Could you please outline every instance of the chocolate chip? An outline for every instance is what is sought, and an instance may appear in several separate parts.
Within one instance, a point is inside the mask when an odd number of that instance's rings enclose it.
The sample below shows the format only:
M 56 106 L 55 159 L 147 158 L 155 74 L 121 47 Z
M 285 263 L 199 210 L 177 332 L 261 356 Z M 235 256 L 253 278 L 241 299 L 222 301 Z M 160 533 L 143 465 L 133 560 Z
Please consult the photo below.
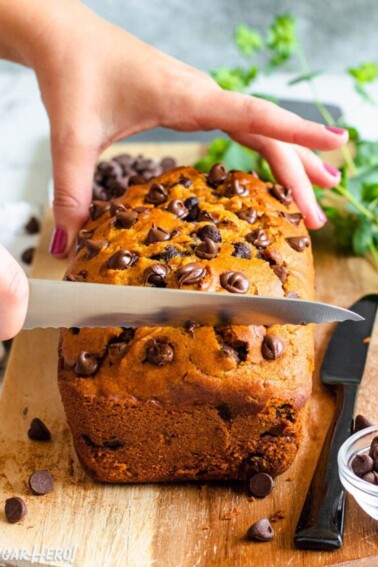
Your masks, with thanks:
M 287 206 L 292 202 L 292 193 L 291 189 L 287 187 L 283 187 L 282 185 L 278 184 L 274 184 L 270 189 L 270 191 L 271 195 L 277 199 L 278 201 Z
M 378 476 L 377 472 L 373 471 L 369 472 L 362 477 L 362 479 L 369 483 L 374 485 L 378 485 Z
M 162 228 L 161 227 L 157 227 L 155 223 L 153 223 L 152 227 L 149 231 L 146 240 L 146 244 L 149 245 L 156 242 L 160 242 L 170 240 L 171 236 L 171 234 L 166 231 Z
M 378 436 L 375 436 L 371 442 L 371 444 L 369 452 L 369 456 L 373 458 L 374 458 L 373 454 L 375 450 L 376 449 L 374 448 L 378 446 Z
M 82 270 L 77 274 L 66 274 L 64 279 L 67 281 L 74 282 L 83 282 L 86 280 L 87 276 L 87 271 L 83 270 Z
M 223 240 L 222 239 L 220 232 L 215 226 L 211 225 L 205 225 L 197 233 L 199 238 L 203 241 L 207 238 L 211 239 L 215 242 L 219 243 Z
M 77 240 L 77 244 L 80 249 L 83 245 L 84 245 L 85 241 L 89 239 L 93 236 L 94 232 L 94 230 L 91 230 L 81 229 L 78 234 Z
M 86 255 L 86 259 L 91 259 L 98 255 L 102 249 L 108 245 L 108 242 L 104 240 L 94 240 L 88 239 L 84 241 L 84 245 L 86 246 L 87 250 Z
M 215 224 L 217 224 L 217 220 L 212 214 L 207 211 L 203 210 L 200 210 L 197 218 L 197 222 L 211 222 Z
M 271 493 L 274 486 L 274 482 L 272 477 L 266 473 L 258 473 L 250 478 L 249 485 L 249 490 L 252 495 L 258 498 L 264 498 Z
M 27 508 L 25 503 L 23 499 L 19 497 L 12 497 L 5 500 L 5 506 L 4 510 L 6 518 L 9 523 L 16 523 L 20 521 L 27 513 Z
M 145 198 L 145 202 L 150 203 L 155 205 L 155 206 L 163 203 L 167 201 L 168 195 L 168 190 L 164 186 L 160 184 L 154 183 L 150 188 Z
M 29 486 L 33 493 L 37 495 L 43 495 L 48 493 L 52 491 L 54 485 L 54 481 L 52 476 L 47 471 L 43 470 L 38 470 L 31 475 L 29 479 Z
M 21 256 L 22 261 L 26 264 L 29 265 L 32 263 L 35 251 L 35 247 L 30 247 L 30 248 L 25 249 Z
M 110 209 L 110 204 L 107 202 L 96 200 L 94 200 L 91 204 L 89 208 L 90 213 L 92 220 L 96 220 L 103 214 Z
M 123 212 L 127 210 L 125 206 L 123 204 L 119 203 L 111 203 L 110 206 L 110 212 L 111 216 L 117 215 L 118 213 Z
M 238 218 L 249 223 L 249 224 L 253 224 L 255 223 L 257 218 L 257 214 L 256 210 L 252 207 L 251 207 L 244 209 L 240 210 L 237 214 Z
M 287 268 L 283 266 L 278 266 L 276 265 L 271 267 L 274 273 L 283 284 L 286 282 L 288 276 L 288 272 Z
M 152 339 L 147 343 L 146 350 L 146 360 L 149 362 L 158 366 L 163 366 L 172 362 L 174 357 L 174 351 L 172 347 L 166 340 L 160 339 Z
M 282 341 L 278 338 L 272 335 L 265 335 L 262 344 L 262 356 L 267 360 L 275 360 L 281 356 L 283 352 L 283 345 Z
M 179 178 L 179 184 L 183 185 L 186 188 L 190 187 L 193 183 L 194 182 L 190 179 L 183 176 Z
M 130 210 L 118 212 L 116 215 L 116 220 L 115 218 L 114 226 L 119 229 L 128 229 L 130 228 L 137 222 L 138 218 L 138 213 L 132 209 L 128 209 Z
M 245 294 L 249 288 L 249 282 L 247 278 L 243 273 L 235 271 L 229 271 L 221 274 L 220 279 L 221 286 L 225 289 L 231 293 Z
M 221 419 L 225 421 L 232 421 L 232 412 L 230 408 L 227 404 L 222 404 L 215 407 Z
M 237 351 L 234 349 L 229 345 L 224 344 L 224 345 L 221 346 L 221 355 L 226 357 L 228 358 L 232 357 L 237 361 L 235 362 L 239 362 L 239 357 Z
M 265 248 L 271 244 L 271 241 L 268 236 L 264 229 L 260 228 L 250 233 L 246 236 L 246 240 L 251 243 L 256 247 L 260 249 L 261 249 Z
M 141 175 L 132 175 L 129 179 L 129 187 L 138 185 L 142 185 L 146 183 L 147 180 L 145 176 Z
M 160 161 L 160 165 L 162 169 L 163 173 L 164 172 L 168 171 L 176 167 L 177 164 L 175 159 L 171 157 L 165 157 Z
M 178 282 L 180 288 L 183 285 L 192 285 L 200 282 L 204 278 L 206 274 L 206 269 L 200 264 L 195 262 L 186 264 L 177 270 L 175 275 Z
M 24 230 L 29 234 L 34 234 L 39 233 L 40 229 L 40 221 L 34 216 L 32 216 L 29 220 L 24 227 Z
M 48 428 L 43 421 L 38 418 L 34 418 L 31 422 L 28 432 L 27 432 L 29 439 L 37 441 L 41 441 L 45 442 L 51 440 L 51 434 Z
M 189 212 L 182 201 L 178 199 L 173 199 L 169 204 L 167 208 L 168 211 L 175 215 L 179 219 L 183 218 L 187 216 Z
M 199 209 L 198 205 L 199 203 L 199 199 L 195 197 L 188 197 L 184 202 L 185 207 L 187 208 L 189 212 L 185 220 L 190 221 L 195 221 L 197 218 L 199 213 Z
M 301 213 L 288 213 L 281 211 L 279 211 L 279 215 L 283 217 L 295 226 L 298 226 L 304 217 Z
M 78 356 L 75 363 L 74 369 L 75 373 L 81 376 L 89 376 L 94 375 L 98 368 L 98 362 L 96 357 L 92 354 L 86 351 L 82 351 Z
M 234 251 L 232 255 L 233 256 L 238 258 L 249 259 L 251 258 L 251 252 L 248 246 L 242 242 L 238 242 L 233 244 L 234 248 Z
M 264 542 L 269 541 L 275 536 L 274 531 L 268 519 L 266 518 L 261 518 L 250 527 L 247 533 L 247 538 L 250 540 L 255 540 Z
M 238 180 L 234 178 L 232 178 L 226 189 L 225 194 L 227 197 L 240 196 L 245 196 L 249 194 L 249 192 L 247 188 Z
M 207 176 L 207 182 L 210 186 L 215 188 L 216 187 L 225 181 L 226 177 L 227 177 L 227 173 L 224 167 L 221 163 L 215 163 L 210 169 Z
M 290 237 L 285 239 L 288 243 L 295 251 L 302 252 L 308 247 L 310 246 L 310 241 L 308 237 L 307 236 L 304 236 L 300 237 Z
M 111 343 L 108 345 L 108 349 L 107 351 L 110 365 L 115 364 L 120 361 L 120 360 L 126 353 L 128 349 L 128 344 L 123 342 L 118 342 L 116 343 Z
M 122 177 L 123 175 L 123 170 L 121 166 L 118 162 L 114 160 L 108 161 L 103 161 L 97 164 L 96 173 L 100 174 L 101 180 L 102 180 L 102 184 L 107 186 L 109 183 Z
M 125 177 L 111 182 L 111 184 L 109 185 L 107 193 L 108 193 L 108 199 L 116 199 L 124 195 L 126 192 L 129 186 L 129 177 Z
M 356 476 L 361 477 L 370 472 L 374 470 L 374 463 L 373 458 L 366 454 L 359 454 L 361 455 L 356 455 L 353 459 L 351 463 L 351 467 Z
M 203 259 L 207 259 L 209 260 L 214 258 L 217 256 L 219 249 L 218 245 L 211 239 L 206 237 L 203 242 L 200 243 L 195 249 L 195 255 Z
M 194 335 L 195 329 L 199 328 L 201 325 L 198 323 L 194 321 L 187 321 L 184 326 L 186 331 L 193 337 L 194 337 Z
M 165 279 L 171 269 L 167 265 L 161 264 L 156 263 L 146 268 L 144 272 L 143 281 L 144 285 L 151 285 L 157 287 L 164 287 L 166 284 Z
M 370 420 L 363 416 L 363 415 L 360 414 L 356 416 L 354 423 L 354 432 L 357 432 L 374 425 Z
M 135 253 L 128 250 L 119 250 L 110 257 L 107 262 L 107 266 L 109 269 L 122 270 L 126 269 L 134 265 L 138 259 L 138 255 Z
M 181 256 L 181 254 L 174 246 L 170 245 L 168 245 L 164 250 L 163 252 L 156 254 L 152 255 L 150 259 L 168 261 L 175 257 L 180 256 Z
M 94 180 L 92 187 L 92 200 L 103 201 L 108 201 L 109 199 L 108 191 L 106 187 L 104 187 L 95 181 Z

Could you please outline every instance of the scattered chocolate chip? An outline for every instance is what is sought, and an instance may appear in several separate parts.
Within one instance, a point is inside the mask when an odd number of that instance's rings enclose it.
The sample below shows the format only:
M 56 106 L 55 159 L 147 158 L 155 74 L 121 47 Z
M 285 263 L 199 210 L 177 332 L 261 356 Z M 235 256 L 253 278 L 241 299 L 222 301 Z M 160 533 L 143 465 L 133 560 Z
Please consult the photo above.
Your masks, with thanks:
M 266 518 L 261 518 L 250 527 L 247 533 L 247 538 L 250 540 L 255 540 L 263 542 L 269 541 L 275 536 L 274 531 L 268 519 Z
M 89 209 L 92 220 L 96 220 L 103 214 L 110 209 L 110 204 L 107 202 L 95 200 L 91 203 Z
M 357 432 L 364 429 L 374 425 L 370 420 L 363 416 L 363 415 L 360 414 L 356 416 L 354 423 L 354 432 Z
M 129 187 L 138 185 L 142 185 L 146 183 L 147 180 L 145 176 L 137 174 L 138 175 L 132 175 L 129 179 Z
M 203 259 L 207 259 L 209 260 L 214 258 L 217 256 L 219 249 L 218 245 L 214 241 L 207 237 L 195 248 L 195 255 Z
M 125 194 L 129 186 L 129 177 L 125 177 L 120 179 L 113 181 L 109 184 L 107 192 L 108 200 L 115 199 L 119 198 Z
M 86 259 L 91 259 L 98 255 L 102 249 L 106 247 L 108 244 L 108 242 L 104 240 L 96 240 L 88 239 L 84 241 L 84 245 L 86 246 L 87 250 L 86 255 Z
M 106 201 L 109 200 L 108 192 L 107 188 L 94 181 L 92 187 L 92 200 L 102 201 Z
M 167 201 L 168 195 L 168 190 L 164 186 L 160 184 L 154 183 L 150 188 L 145 198 L 145 202 L 150 203 L 156 206 L 163 203 Z
M 108 186 L 109 183 L 122 177 L 123 175 L 123 170 L 121 166 L 118 162 L 114 160 L 108 161 L 102 161 L 97 164 L 96 173 L 99 174 L 103 185 Z
M 258 473 L 250 478 L 249 485 L 249 490 L 252 496 L 259 498 L 264 498 L 271 493 L 274 486 L 274 482 L 272 477 L 266 473 Z
M 138 259 L 138 255 L 135 253 L 128 250 L 119 250 L 110 257 L 107 262 L 107 267 L 110 269 L 121 270 L 126 269 L 134 265 Z
M 257 218 L 257 214 L 256 210 L 252 207 L 251 207 L 244 209 L 240 210 L 237 214 L 238 218 L 249 223 L 249 224 L 253 224 L 255 223 Z
M 279 215 L 283 217 L 295 226 L 298 226 L 304 217 L 302 213 L 288 213 L 281 211 L 279 211 Z
M 146 268 L 144 272 L 143 281 L 144 285 L 151 285 L 157 287 L 165 287 L 166 284 L 165 279 L 168 274 L 170 270 L 169 266 L 162 264 L 156 263 Z
M 184 326 L 186 331 L 193 337 L 194 337 L 194 335 L 195 329 L 199 328 L 201 325 L 198 323 L 194 321 L 187 321 Z
M 176 160 L 174 158 L 170 157 L 165 157 L 160 161 L 160 165 L 162 169 L 163 172 L 169 171 L 177 166 Z
M 233 256 L 238 258 L 249 259 L 251 258 L 251 251 L 248 246 L 245 243 L 239 242 L 233 244 L 234 248 L 234 251 L 232 255 Z
M 43 495 L 48 493 L 52 491 L 54 485 L 54 481 L 52 476 L 47 471 L 43 470 L 38 470 L 31 475 L 29 479 L 29 486 L 32 491 L 35 495 Z
M 378 484 L 378 476 L 377 472 L 373 471 L 366 473 L 362 478 L 362 479 L 371 484 L 376 485 Z
M 283 187 L 283 186 L 279 184 L 275 184 L 270 188 L 270 192 L 273 197 L 274 197 L 280 202 L 286 206 L 288 206 L 292 201 L 292 193 L 291 189 L 287 187 Z
M 175 275 L 178 282 L 180 288 L 183 285 L 191 285 L 199 283 L 206 275 L 206 269 L 200 264 L 195 262 L 186 264 L 177 270 Z
M 171 239 L 171 234 L 166 231 L 162 228 L 161 227 L 157 227 L 155 223 L 153 223 L 152 227 L 149 231 L 146 240 L 146 244 L 149 245 L 153 243 L 158 242 L 166 241 Z
M 288 272 L 287 267 L 274 265 L 273 267 L 272 265 L 272 269 L 274 273 L 280 280 L 283 285 L 286 281 L 288 276 Z
M 27 508 L 25 503 L 23 499 L 19 497 L 12 497 L 5 500 L 5 506 L 4 510 L 6 518 L 9 523 L 16 523 L 20 521 L 27 513 Z
M 304 236 L 300 237 L 290 237 L 285 239 L 288 243 L 295 251 L 302 252 L 308 247 L 310 246 L 310 241 L 308 237 L 307 236 Z
M 190 187 L 193 183 L 194 182 L 190 179 L 183 176 L 179 178 L 179 184 L 183 185 L 186 188 Z
M 187 216 L 189 212 L 182 201 L 178 199 L 173 199 L 169 204 L 167 208 L 168 211 L 175 215 L 179 219 L 183 218 Z
M 31 422 L 28 432 L 27 432 L 29 439 L 37 441 L 43 441 L 43 442 L 51 440 L 51 434 L 48 428 L 43 421 L 38 418 L 34 418 Z
M 24 230 L 29 234 L 34 234 L 39 233 L 40 229 L 40 221 L 34 216 L 32 216 L 29 220 L 24 227 Z
M 211 225 L 204 225 L 198 232 L 198 237 L 203 241 L 207 238 L 211 239 L 214 242 L 221 243 L 222 239 L 220 232 L 215 226 Z
M 164 250 L 163 252 L 156 254 L 152 255 L 150 259 L 168 261 L 175 257 L 183 255 L 173 246 L 169 244 Z
M 199 199 L 195 197 L 188 197 L 184 202 L 185 207 L 187 208 L 189 212 L 185 220 L 190 221 L 196 221 L 197 218 L 199 213 L 199 209 L 198 205 L 199 203 Z
M 210 186 L 215 188 L 216 187 L 225 181 L 226 177 L 227 177 L 227 173 L 224 167 L 221 163 L 215 163 L 210 169 L 207 176 L 207 182 Z
M 281 356 L 283 352 L 283 345 L 282 341 L 278 338 L 272 335 L 265 335 L 262 344 L 262 356 L 267 360 L 275 360 Z
M 119 229 L 128 229 L 132 227 L 136 223 L 138 219 L 138 213 L 130 208 L 129 210 L 118 212 L 115 219 L 114 226 Z
M 351 467 L 356 476 L 361 477 L 370 472 L 374 470 L 374 463 L 373 458 L 366 454 L 361 454 L 355 456 L 351 463 Z
M 74 368 L 75 373 L 81 376 L 89 376 L 94 375 L 98 368 L 98 362 L 96 357 L 92 354 L 86 351 L 82 351 L 78 356 Z
M 30 247 L 30 248 L 25 249 L 21 256 L 22 261 L 26 264 L 29 265 L 32 263 L 35 251 L 35 247 Z
M 243 273 L 235 271 L 229 271 L 221 274 L 220 279 L 221 286 L 225 289 L 231 293 L 245 294 L 249 288 L 249 282 L 247 278 Z
M 166 340 L 160 339 L 152 339 L 147 343 L 146 350 L 146 360 L 149 362 L 158 366 L 163 366 L 172 362 L 174 357 L 174 351 L 172 347 Z
M 261 249 L 265 248 L 271 244 L 271 241 L 268 236 L 265 230 L 261 228 L 250 233 L 246 236 L 246 240 L 252 244 L 257 248 Z
M 211 222 L 215 224 L 217 224 L 218 221 L 217 220 L 212 214 L 205 210 L 200 210 L 198 216 L 196 220 L 198 222 Z
M 226 189 L 225 194 L 227 197 L 240 196 L 245 196 L 249 194 L 247 187 L 246 187 L 238 180 L 234 178 L 233 177 L 231 181 L 228 185 Z

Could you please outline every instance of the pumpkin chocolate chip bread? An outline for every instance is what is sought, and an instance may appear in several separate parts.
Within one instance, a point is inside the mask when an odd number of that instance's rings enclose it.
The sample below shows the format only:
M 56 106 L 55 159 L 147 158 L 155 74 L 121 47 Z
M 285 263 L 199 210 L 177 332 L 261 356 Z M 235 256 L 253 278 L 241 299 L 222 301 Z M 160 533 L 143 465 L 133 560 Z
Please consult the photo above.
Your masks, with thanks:
M 243 326 L 205 327 L 189 321 L 184 328 L 146 328 L 70 329 L 62 331 L 59 349 L 59 387 L 78 456 L 85 470 L 96 480 L 110 482 L 152 482 L 200 479 L 238 479 L 260 471 L 275 475 L 284 472 L 294 459 L 300 445 L 307 401 L 310 395 L 313 364 L 313 336 L 311 326 Z M 289 188 L 262 182 L 252 174 L 234 171 L 228 173 L 217 163 L 207 175 L 189 167 L 175 168 L 144 184 L 132 186 L 123 196 L 111 201 L 94 201 L 90 210 L 91 218 L 79 233 L 77 250 L 66 275 L 66 280 L 126 285 L 137 285 L 283 297 L 313 298 L 313 268 L 310 241 L 301 214 L 293 202 Z

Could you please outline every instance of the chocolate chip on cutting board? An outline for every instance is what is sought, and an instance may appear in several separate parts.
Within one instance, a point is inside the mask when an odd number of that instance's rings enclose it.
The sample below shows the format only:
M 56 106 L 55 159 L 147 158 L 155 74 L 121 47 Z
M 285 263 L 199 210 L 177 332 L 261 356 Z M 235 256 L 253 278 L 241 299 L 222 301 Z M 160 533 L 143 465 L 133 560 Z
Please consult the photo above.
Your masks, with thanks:
M 53 477 L 47 471 L 43 470 L 38 470 L 31 475 L 29 479 L 29 486 L 32 491 L 35 495 L 43 495 L 48 493 L 53 490 L 54 482 Z
M 257 473 L 250 478 L 249 483 L 249 490 L 252 495 L 258 498 L 264 498 L 270 494 L 273 489 L 274 485 L 274 480 L 269 474 L 265 473 Z
M 274 536 L 274 531 L 268 519 L 266 518 L 261 518 L 250 527 L 247 533 L 247 539 L 259 541 L 264 542 L 270 541 Z
M 27 508 L 25 503 L 23 499 L 19 497 L 12 497 L 5 500 L 5 506 L 4 510 L 6 518 L 9 523 L 16 523 L 20 521 L 27 513 Z
M 38 418 L 34 418 L 31 422 L 28 432 L 27 432 L 29 439 L 37 441 L 41 441 L 45 442 L 51 440 L 51 435 L 50 431 L 43 421 Z

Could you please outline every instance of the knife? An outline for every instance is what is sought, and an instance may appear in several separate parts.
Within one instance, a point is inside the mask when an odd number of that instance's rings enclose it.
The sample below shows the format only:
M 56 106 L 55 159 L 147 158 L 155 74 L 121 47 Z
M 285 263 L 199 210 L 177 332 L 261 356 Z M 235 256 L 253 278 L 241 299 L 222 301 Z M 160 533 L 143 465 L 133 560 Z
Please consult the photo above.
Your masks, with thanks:
M 355 402 L 359 385 L 362 379 L 369 346 L 366 339 L 371 336 L 378 305 L 378 294 L 365 296 L 350 308 L 365 319 L 360 325 L 353 325 L 350 321 L 337 325 L 327 349 L 321 369 L 321 379 L 324 384 L 331 387 L 336 392 L 336 408 L 335 417 L 326 437 L 319 460 L 315 470 L 295 533 L 294 540 L 295 546 L 301 549 L 324 550 L 333 550 L 339 548 L 342 544 L 345 504 L 345 492 L 338 475 L 337 455 L 340 447 L 352 432 L 352 427 Z
M 225 324 L 248 325 L 296 324 L 352 320 L 357 321 L 363 320 L 361 316 L 345 309 L 324 303 L 249 295 L 240 296 L 236 294 L 192 291 L 134 286 L 29 279 L 30 289 L 28 311 L 24 325 L 24 329 L 55 327 L 99 327 L 182 326 L 189 321 L 194 321 L 200 324 L 213 326 Z

